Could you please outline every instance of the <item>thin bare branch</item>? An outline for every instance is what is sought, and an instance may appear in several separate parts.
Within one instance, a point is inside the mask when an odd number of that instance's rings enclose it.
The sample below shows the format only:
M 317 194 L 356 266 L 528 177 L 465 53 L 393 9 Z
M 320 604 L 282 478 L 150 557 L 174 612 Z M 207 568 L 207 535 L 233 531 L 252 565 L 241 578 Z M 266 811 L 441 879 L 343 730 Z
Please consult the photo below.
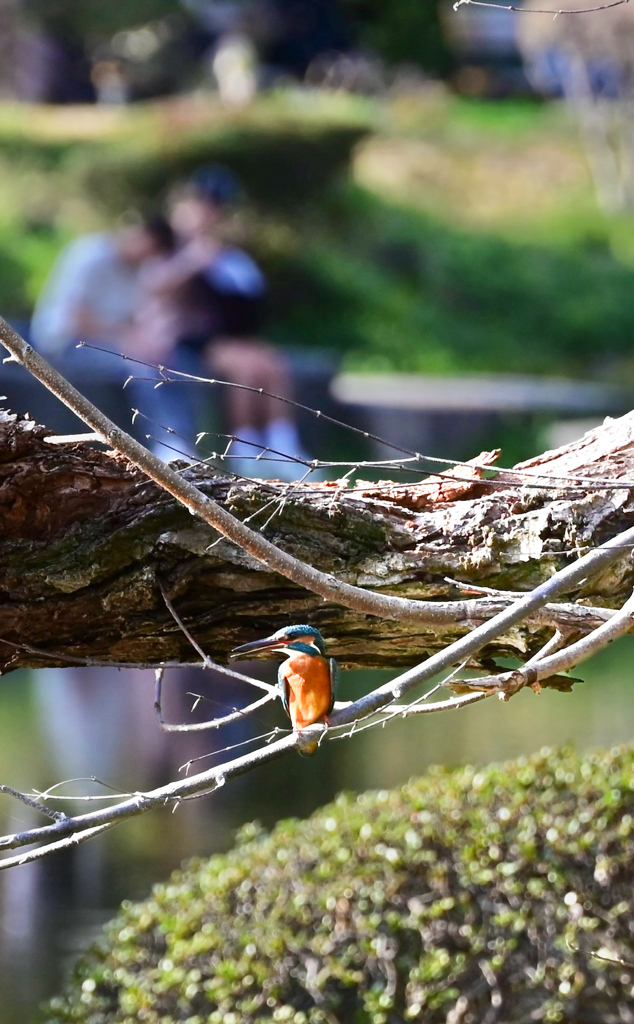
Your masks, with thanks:
M 114 827 L 115 822 L 110 822 L 102 825 L 93 827 L 82 831 L 74 832 L 60 840 L 52 842 L 43 846 L 0 861 L 0 870 L 24 865 L 40 859 L 58 851 L 76 846 Z
M 184 624 L 167 595 L 161 581 L 157 580 L 160 591 L 167 609 L 174 620 L 191 645 L 201 657 L 203 662 L 202 668 L 211 668 L 212 664 L 206 653 L 198 643 Z
M 81 782 L 89 782 L 109 790 L 117 799 L 134 795 L 125 792 L 101 779 L 94 775 L 84 777 L 76 777 L 63 780 L 53 784 L 45 790 L 41 791 L 34 791 L 38 797 L 49 800 L 55 798 L 55 791 L 65 786 Z M 60 795 L 59 799 L 72 799 L 73 797 Z
M 300 741 L 298 734 L 292 733 L 269 745 L 235 759 L 231 762 L 187 778 L 177 780 L 147 792 L 139 792 L 115 805 L 66 818 L 47 825 L 0 837 L 0 850 L 10 850 L 40 842 L 52 841 L 97 827 L 109 827 L 123 820 L 140 815 L 157 806 L 169 804 L 192 795 L 211 792 L 225 784 L 228 779 L 247 773 L 262 764 L 280 757 L 298 746 Z M 0 861 L 0 870 L 14 862 Z
M 630 969 L 634 969 L 634 963 L 616 956 L 610 956 L 599 951 L 589 950 L 585 950 L 573 944 L 567 939 L 566 944 L 570 950 L 589 958 L 593 958 L 612 965 L 624 967 Z
M 290 460 L 316 468 L 352 467 L 356 469 L 391 467 L 402 463 L 404 469 L 432 479 L 474 483 L 479 482 L 472 476 L 461 476 L 449 471 L 420 469 L 421 464 L 440 465 L 480 470 L 493 475 L 504 475 L 503 487 L 512 482 L 529 488 L 546 489 L 571 488 L 575 490 L 607 490 L 623 488 L 634 489 L 634 481 L 579 476 L 575 474 L 563 476 L 479 462 L 475 459 L 463 460 L 437 457 L 418 452 L 331 416 L 295 400 L 272 393 L 262 388 L 214 378 L 207 378 L 155 364 L 108 349 L 83 342 L 76 347 L 90 349 L 157 371 L 162 377 L 160 386 L 183 383 L 203 384 L 244 391 L 273 399 L 363 438 L 399 452 L 406 457 L 393 460 L 366 460 L 351 462 L 311 460 L 309 464 L 297 459 Z M 210 458 L 226 459 L 233 440 L 242 440 L 233 435 L 220 432 L 203 431 L 197 435 L 196 444 L 205 436 L 216 436 L 228 442 L 224 454 L 215 453 Z M 147 380 L 154 383 L 155 377 L 147 378 L 131 375 L 126 383 L 132 380 Z M 179 436 L 171 427 L 163 426 L 166 432 Z M 495 479 L 488 478 L 480 482 L 495 485 Z M 133 418 L 140 415 L 149 418 L 135 409 Z M 284 453 L 276 453 L 288 461 L 290 457 Z M 380 489 L 381 483 L 371 485 Z M 630 0 L 618 0 L 622 4 Z M 473 3 L 477 0 L 462 0 Z M 384 486 L 392 487 L 392 483 Z
M 33 789 L 34 795 L 39 799 L 45 799 L 49 801 L 67 801 L 92 802 L 108 800 L 119 800 L 132 797 L 133 793 L 123 791 L 92 775 L 90 776 L 67 779 L 54 784 L 42 791 Z M 106 794 L 63 794 L 54 792 L 67 785 L 89 782 L 106 788 L 112 792 Z
M 55 821 L 64 819 L 66 815 L 60 812 L 50 809 L 38 800 L 5 784 L 0 784 L 0 792 L 11 796 L 22 803 L 49 818 Z
M 560 15 L 583 14 L 606 10 L 627 4 L 631 0 L 613 0 L 606 4 L 583 8 L 576 8 L 544 9 L 490 2 L 486 0 L 457 0 L 453 5 L 453 10 L 457 11 L 462 5 L 468 5 L 499 9 L 517 13 L 542 14 L 547 14 L 554 18 Z
M 358 725 L 364 718 L 356 719 L 351 726 L 333 726 L 331 721 L 329 732 L 339 728 L 348 730 L 337 736 L 328 737 L 334 739 L 340 739 L 349 738 L 370 728 L 383 727 L 393 719 L 402 718 L 460 709 L 482 701 L 493 695 L 488 692 L 475 692 L 430 703 L 423 702 L 428 696 L 439 688 L 434 686 L 424 697 L 409 704 L 400 704 L 394 703 L 364 717 L 372 720 L 361 726 Z
M 485 594 L 492 597 L 508 599 L 509 598 L 519 598 L 523 596 L 523 592 L 515 591 L 502 591 L 498 589 L 478 585 L 463 581 L 456 580 L 448 576 L 444 577 L 446 582 L 468 594 Z
M 191 766 L 204 760 L 248 746 L 257 742 L 269 742 L 275 737 L 289 730 L 281 730 L 276 727 L 265 733 L 245 739 L 220 749 L 211 750 L 204 754 L 192 758 L 185 762 L 179 767 L 179 771 L 183 772 L 188 775 Z
M 502 698 L 508 698 L 525 686 L 538 687 L 539 681 L 553 675 L 567 671 L 597 652 L 630 630 L 634 622 L 634 593 L 608 622 L 564 649 L 548 654 L 545 648 L 519 668 L 508 672 L 474 679 L 459 680 L 459 686 L 499 693 Z
M 377 711 L 356 720 L 351 730 L 334 738 L 340 739 L 349 737 L 354 733 L 361 732 L 380 725 L 382 727 L 394 718 L 404 718 L 416 713 L 427 713 L 431 710 L 439 710 L 437 704 L 428 703 L 430 697 L 443 687 L 448 685 L 466 666 L 466 662 L 462 662 L 454 668 L 452 672 L 444 679 L 432 687 L 413 702 L 406 704 L 391 703 L 388 707 L 381 708 Z M 443 701 L 443 709 L 460 706 L 454 698 L 451 702 Z M 365 717 L 373 720 L 361 728 L 357 726 Z M 348 707 L 351 702 L 344 704 L 335 704 L 335 709 Z M 464 703 L 474 703 L 472 700 Z M 417 710 L 423 707 L 423 712 Z
M 464 694 L 458 697 L 428 704 L 420 704 L 416 703 L 402 706 L 394 705 L 394 709 L 398 708 L 399 712 L 402 717 L 408 717 L 412 715 L 421 715 L 434 713 L 442 711 L 457 710 L 471 705 L 491 695 L 485 692 L 479 693 Z
M 220 664 L 205 656 L 205 661 L 196 662 L 182 661 L 168 661 L 159 663 L 134 661 L 133 662 L 119 661 L 68 655 L 58 651 L 49 650 L 24 643 L 18 644 L 0 637 L 0 642 L 16 649 L 67 663 L 71 666 L 104 667 L 124 669 L 131 668 L 152 670 L 174 668 L 210 668 L 215 672 L 275 695 L 277 689 L 273 685 Z
M 162 708 L 162 694 L 163 668 L 157 668 L 155 675 L 156 683 L 154 708 L 157 721 L 162 730 L 168 732 L 197 732 L 217 729 L 242 719 L 261 708 L 266 704 L 275 699 L 278 695 L 276 688 L 270 686 L 270 691 L 263 697 L 242 709 L 235 708 L 230 712 L 220 717 L 206 722 L 185 724 L 167 723 L 163 717 Z
M 531 660 L 534 665 L 537 662 L 558 650 L 565 644 L 566 639 L 566 635 L 557 629 L 553 635 Z

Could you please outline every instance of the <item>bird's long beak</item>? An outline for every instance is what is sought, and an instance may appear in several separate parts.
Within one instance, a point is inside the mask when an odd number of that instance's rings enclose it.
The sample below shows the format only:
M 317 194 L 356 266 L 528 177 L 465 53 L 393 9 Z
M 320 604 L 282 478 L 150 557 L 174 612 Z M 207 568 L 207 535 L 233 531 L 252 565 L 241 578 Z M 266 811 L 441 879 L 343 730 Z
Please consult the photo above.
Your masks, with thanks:
M 236 647 L 229 655 L 230 658 L 246 658 L 253 654 L 271 650 L 277 650 L 285 646 L 285 641 L 279 639 L 271 636 Z

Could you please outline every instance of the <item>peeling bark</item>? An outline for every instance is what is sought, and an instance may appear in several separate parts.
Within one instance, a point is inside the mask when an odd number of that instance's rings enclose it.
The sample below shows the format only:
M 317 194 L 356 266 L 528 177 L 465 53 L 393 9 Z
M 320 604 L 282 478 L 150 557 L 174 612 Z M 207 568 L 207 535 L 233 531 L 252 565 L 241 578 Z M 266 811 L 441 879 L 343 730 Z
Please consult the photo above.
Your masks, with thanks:
M 30 421 L 0 412 L 0 669 L 66 664 L 68 657 L 155 663 L 165 660 L 192 660 L 193 651 L 167 611 L 159 588 L 161 583 L 194 636 L 212 658 L 223 661 L 231 647 L 294 621 L 309 621 L 323 630 L 333 654 L 346 666 L 400 666 L 414 663 L 473 628 L 474 619 L 439 629 L 378 619 L 327 603 L 268 570 L 217 534 L 120 458 L 83 444 L 47 444 L 47 430 Z M 334 484 L 297 487 L 265 529 L 268 539 L 305 561 L 350 583 L 409 598 L 463 600 L 471 585 L 503 591 L 528 591 L 583 552 L 634 524 L 631 488 L 571 492 L 562 485 L 545 490 L 519 485 L 511 475 L 488 482 L 473 480 L 342 489 Z M 634 480 L 634 413 L 589 433 L 583 441 L 515 467 L 529 474 Z M 275 482 L 235 482 L 204 468 L 186 470 L 192 481 L 240 519 L 257 511 L 286 489 Z M 628 550 L 620 561 L 568 599 L 605 607 L 619 607 L 634 586 L 634 571 Z M 553 632 L 542 618 L 504 637 L 484 652 L 485 656 L 534 653 Z M 571 634 L 578 628 L 573 610 L 566 610 Z

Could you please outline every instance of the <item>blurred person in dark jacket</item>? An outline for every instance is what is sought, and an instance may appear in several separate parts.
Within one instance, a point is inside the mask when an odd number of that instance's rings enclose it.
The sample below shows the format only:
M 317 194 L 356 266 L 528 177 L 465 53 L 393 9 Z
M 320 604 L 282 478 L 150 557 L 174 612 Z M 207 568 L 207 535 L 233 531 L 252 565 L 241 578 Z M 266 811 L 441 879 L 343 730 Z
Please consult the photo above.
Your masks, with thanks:
M 200 169 L 171 195 L 171 224 L 181 244 L 174 254 L 147 266 L 142 277 L 147 315 L 142 304 L 139 311 L 140 328 L 152 342 L 177 353 L 177 368 L 191 367 L 193 373 L 207 372 L 242 386 L 228 389 L 226 397 L 227 432 L 235 437 L 230 449 L 231 466 L 239 473 L 261 475 L 269 462 L 270 475 L 293 479 L 304 471 L 296 460 L 307 460 L 290 407 L 270 396 L 293 397 L 288 365 L 279 350 L 262 339 L 267 289 L 265 277 L 253 259 L 244 250 L 228 244 L 224 239 L 226 214 L 239 195 L 239 184 L 231 172 L 217 165 Z M 251 460 L 267 448 L 273 452 L 255 466 Z M 255 393 L 257 388 L 271 394 Z

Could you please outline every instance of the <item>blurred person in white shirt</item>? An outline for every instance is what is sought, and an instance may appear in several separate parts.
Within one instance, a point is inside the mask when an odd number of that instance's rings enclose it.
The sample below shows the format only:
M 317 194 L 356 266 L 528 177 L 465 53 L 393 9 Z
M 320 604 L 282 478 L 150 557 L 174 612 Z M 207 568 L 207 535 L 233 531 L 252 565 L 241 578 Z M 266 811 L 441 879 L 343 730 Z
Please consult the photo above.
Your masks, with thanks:
M 166 461 L 191 452 L 197 425 L 184 394 L 169 388 L 154 388 L 160 374 L 152 364 L 169 362 L 175 355 L 173 345 L 162 345 L 148 331 L 140 332 L 138 319 L 143 303 L 143 276 L 146 268 L 168 259 L 175 249 L 175 235 L 168 221 L 159 215 L 128 223 L 115 231 L 91 234 L 74 240 L 60 254 L 37 303 L 31 325 L 31 336 L 34 346 L 50 359 L 61 362 L 65 373 L 104 382 L 104 392 L 101 401 L 107 414 L 116 420 L 120 404 L 110 409 L 108 383 L 118 389 L 131 377 L 125 392 L 125 403 L 145 414 L 137 422 L 137 433 L 155 453 Z M 179 437 L 166 438 L 166 428 L 171 428 Z M 116 357 L 126 355 L 131 362 Z
M 118 231 L 95 233 L 75 239 L 60 254 L 37 302 L 31 325 L 31 334 L 34 344 L 43 354 L 53 357 L 63 355 L 79 341 L 92 342 L 122 352 L 127 348 L 126 332 L 133 322 L 139 300 L 139 284 L 141 269 L 147 261 L 169 254 L 174 249 L 174 236 L 169 224 L 162 217 L 152 217 L 121 227 Z

